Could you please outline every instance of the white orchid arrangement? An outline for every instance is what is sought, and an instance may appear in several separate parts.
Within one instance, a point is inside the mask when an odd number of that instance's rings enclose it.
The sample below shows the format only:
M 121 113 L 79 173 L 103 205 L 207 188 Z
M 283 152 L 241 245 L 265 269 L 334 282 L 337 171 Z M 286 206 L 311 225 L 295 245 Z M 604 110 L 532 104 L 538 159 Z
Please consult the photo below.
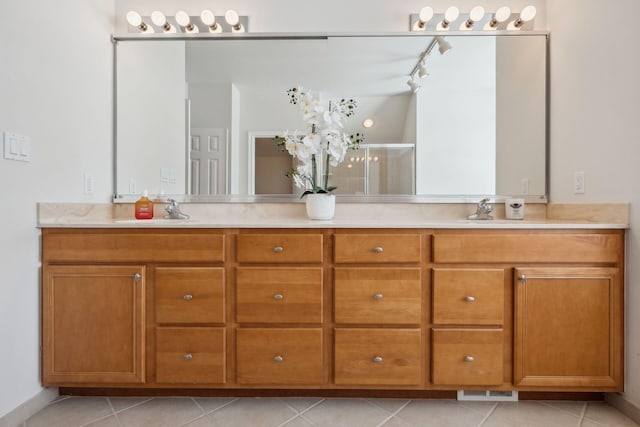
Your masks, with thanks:
M 300 162 L 299 166 L 287 172 L 287 176 L 292 177 L 296 186 L 305 190 L 302 196 L 313 193 L 329 193 L 337 188 L 328 185 L 330 165 L 335 167 L 344 160 L 348 149 L 356 150 L 365 138 L 361 133 L 351 134 L 344 133 L 344 121 L 355 113 L 356 103 L 353 99 L 342 99 L 338 102 L 330 101 L 326 110 L 310 91 L 305 91 L 301 86 L 287 90 L 291 104 L 298 106 L 305 122 L 305 133 L 301 135 L 296 131 L 292 133 L 285 131 L 283 136 L 276 137 L 279 147 L 286 151 Z M 318 162 L 325 158 L 322 185 L 317 182 Z

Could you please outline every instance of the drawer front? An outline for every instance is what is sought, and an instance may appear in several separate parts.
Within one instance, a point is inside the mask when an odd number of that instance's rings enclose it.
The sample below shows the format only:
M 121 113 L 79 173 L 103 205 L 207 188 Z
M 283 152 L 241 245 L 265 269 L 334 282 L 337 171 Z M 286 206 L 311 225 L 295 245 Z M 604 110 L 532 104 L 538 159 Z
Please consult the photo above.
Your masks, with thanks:
M 42 240 L 44 261 L 71 262 L 117 262 L 145 261 L 156 262 L 206 262 L 215 263 L 224 261 L 225 236 L 206 230 L 197 230 L 176 232 L 168 230 L 84 230 L 65 231 L 45 229 Z
M 335 323 L 358 324 L 421 324 L 422 290 L 421 270 L 417 268 L 335 268 Z
M 322 268 L 238 268 L 236 276 L 237 300 L 237 322 L 244 323 L 322 323 Z
M 434 234 L 434 259 L 436 263 L 476 263 L 495 262 L 514 263 L 518 262 L 527 263 L 543 262 L 564 263 L 614 263 L 622 261 L 623 255 L 623 232 L 591 233 L 548 233 L 537 232 L 523 233 L 500 233 L 485 232 L 481 233 L 455 234 Z
M 432 380 L 434 385 L 499 385 L 503 383 L 503 329 L 441 329 L 433 328 L 432 333 Z
M 179 327 L 158 327 L 156 331 L 156 382 L 160 383 L 189 384 L 203 383 L 222 384 L 226 382 L 225 367 L 225 328 Z
M 502 325 L 504 321 L 504 299 L 505 273 L 503 269 L 445 269 L 435 268 L 433 272 L 433 323 L 438 324 L 451 324 L 455 325 L 466 324 L 491 325 Z
M 335 384 L 370 385 L 418 385 L 422 383 L 422 356 L 421 331 L 417 329 L 358 329 L 336 328 L 335 333 Z
M 372 234 L 335 234 L 335 263 L 419 263 L 421 260 L 421 236 L 417 234 L 396 235 Z
M 237 328 L 237 380 L 239 384 L 322 384 L 323 366 L 322 329 L 318 328 L 311 329 L 293 328 Z
M 238 262 L 243 263 L 321 263 L 323 260 L 323 236 L 320 234 L 242 234 L 238 236 L 237 255 Z
M 224 312 L 224 268 L 206 268 L 190 267 L 184 268 L 160 267 L 155 269 L 155 294 L 156 322 L 161 323 L 225 323 Z

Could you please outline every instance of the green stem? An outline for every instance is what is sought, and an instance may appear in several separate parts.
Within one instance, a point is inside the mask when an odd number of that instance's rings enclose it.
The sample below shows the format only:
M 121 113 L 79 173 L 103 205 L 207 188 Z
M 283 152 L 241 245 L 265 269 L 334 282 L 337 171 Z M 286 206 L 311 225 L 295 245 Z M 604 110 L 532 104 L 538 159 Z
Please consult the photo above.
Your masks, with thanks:
M 315 194 L 316 189 L 317 185 L 316 187 L 317 172 L 316 157 L 314 153 L 311 158 L 312 164 L 312 177 L 311 175 L 312 183 L 312 190 Z
M 328 153 L 326 156 L 325 168 L 324 181 L 324 188 L 325 190 L 328 188 L 329 170 L 330 165 L 329 160 L 330 162 L 330 157 Z

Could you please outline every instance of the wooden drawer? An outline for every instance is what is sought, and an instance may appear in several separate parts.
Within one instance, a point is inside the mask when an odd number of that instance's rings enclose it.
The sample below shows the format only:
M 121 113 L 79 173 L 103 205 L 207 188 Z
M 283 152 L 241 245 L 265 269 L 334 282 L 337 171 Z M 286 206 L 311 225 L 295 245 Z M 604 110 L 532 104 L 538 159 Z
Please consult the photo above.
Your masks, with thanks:
M 241 323 L 322 323 L 322 268 L 237 268 L 236 278 L 237 300 L 237 321 Z
M 419 263 L 421 260 L 421 236 L 417 234 L 337 234 L 334 236 L 335 242 L 335 263 Z
M 237 328 L 237 380 L 239 384 L 322 384 L 323 366 L 322 329 L 318 328 L 311 329 L 293 328 Z
M 434 262 L 439 263 L 487 263 L 491 262 L 518 263 L 539 263 L 543 262 L 562 263 L 614 263 L 622 261 L 623 255 L 624 236 L 623 232 L 598 232 L 594 233 L 582 232 L 518 232 L 512 233 L 504 231 L 500 233 L 494 232 L 486 232 L 455 234 L 434 234 Z
M 441 329 L 433 328 L 432 333 L 432 380 L 434 385 L 498 385 L 503 383 L 503 329 Z
M 237 242 L 237 258 L 239 263 L 321 263 L 323 260 L 323 238 L 322 234 L 239 234 Z
M 501 325 L 504 321 L 504 301 L 505 271 L 501 269 L 445 269 L 435 268 L 433 272 L 433 323 L 438 324 L 451 324 L 455 325 L 466 324 L 491 325 Z
M 187 267 L 183 268 L 173 267 L 158 267 L 155 271 L 155 297 L 156 319 L 157 323 L 225 323 L 224 310 L 224 268 Z
M 421 270 L 417 268 L 335 268 L 335 323 L 360 324 L 421 324 L 422 291 Z
M 356 329 L 336 328 L 335 333 L 335 384 L 372 385 L 417 385 L 422 383 L 422 354 L 421 331 L 417 329 Z
M 183 327 L 161 327 L 156 329 L 156 382 L 161 383 L 180 383 L 184 384 L 207 383 L 221 384 L 226 382 L 225 369 L 225 328 Z
M 225 236 L 216 231 L 202 230 L 182 230 L 178 231 L 150 229 L 146 230 L 134 229 L 123 230 L 119 229 L 112 230 L 80 229 L 71 230 L 43 229 L 42 245 L 43 261 L 66 262 L 139 262 L 143 261 L 158 262 L 204 262 L 215 263 L 224 261 L 224 248 Z

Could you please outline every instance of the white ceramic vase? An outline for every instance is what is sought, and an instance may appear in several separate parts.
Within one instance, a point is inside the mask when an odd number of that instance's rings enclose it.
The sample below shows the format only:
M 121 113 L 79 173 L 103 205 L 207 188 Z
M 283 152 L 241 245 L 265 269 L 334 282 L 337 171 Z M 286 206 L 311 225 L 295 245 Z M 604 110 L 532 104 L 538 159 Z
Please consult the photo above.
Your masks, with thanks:
M 327 193 L 314 193 L 305 195 L 306 210 L 308 218 L 314 220 L 329 220 L 334 217 L 335 209 L 335 195 Z

